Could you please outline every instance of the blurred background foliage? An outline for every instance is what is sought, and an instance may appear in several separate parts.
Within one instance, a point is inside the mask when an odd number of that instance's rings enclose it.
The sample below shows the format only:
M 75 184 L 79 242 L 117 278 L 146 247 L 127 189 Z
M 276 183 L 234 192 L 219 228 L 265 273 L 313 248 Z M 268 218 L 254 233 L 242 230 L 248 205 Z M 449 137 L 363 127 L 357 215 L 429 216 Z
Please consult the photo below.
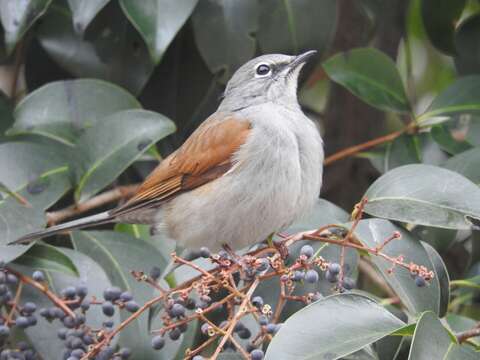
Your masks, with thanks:
M 153 296 L 127 276 L 130 269 L 146 270 L 157 264 L 164 270 L 173 246 L 168 240 L 151 238 L 143 227 L 122 225 L 108 230 L 76 233 L 72 238 L 58 238 L 49 242 L 57 246 L 9 247 L 5 243 L 46 224 L 45 210 L 51 213 L 75 203 L 83 203 L 102 191 L 141 181 L 160 159 L 176 149 L 217 106 L 226 82 L 235 70 L 246 61 L 263 53 L 297 54 L 305 50 L 318 49 L 318 58 L 305 69 L 299 88 L 299 100 L 306 114 L 317 123 L 324 139 L 327 156 L 354 145 L 399 132 L 386 141 L 326 166 L 321 196 L 324 200 L 311 219 L 289 230 L 311 229 L 330 222 L 347 222 L 352 207 L 365 193 L 374 199 L 383 195 L 381 186 L 370 186 L 378 178 L 389 185 L 388 171 L 413 163 L 422 167 L 399 170 L 401 175 L 412 174 L 409 186 L 423 190 L 419 197 L 439 206 L 388 214 L 389 206 L 367 207 L 368 214 L 395 220 L 360 229 L 358 235 L 368 243 L 369 236 L 388 237 L 388 232 L 398 227 L 408 239 L 397 250 L 427 263 L 436 270 L 438 282 L 421 295 L 402 278 L 389 278 L 381 264 L 373 264 L 405 304 L 410 321 L 428 309 L 443 317 L 443 325 L 429 312 L 421 317 L 409 356 L 411 339 L 369 343 L 351 359 L 432 359 L 420 356 L 422 346 L 429 347 L 428 336 L 449 337 L 447 331 L 464 331 L 480 320 L 480 246 L 478 233 L 480 166 L 480 51 L 480 3 L 475 0 L 177 0 L 0 0 L 0 194 L 0 258 L 24 268 L 41 268 L 54 274 L 52 281 L 66 284 L 75 274 L 88 283 L 92 265 L 97 268 L 96 288 L 111 283 L 136 290 L 140 302 Z M 351 276 L 358 278 L 359 288 L 382 297 L 382 288 L 371 277 L 371 269 L 353 252 L 348 260 Z M 138 359 L 181 357 L 178 346 L 171 346 L 164 355 L 152 356 L 147 331 L 138 339 L 125 333 L 120 339 L 131 346 Z M 45 359 L 58 353 L 60 344 L 42 345 L 39 328 L 27 334 Z M 337 323 L 324 313 L 322 320 L 328 330 Z M 338 251 L 328 246 L 324 257 L 338 259 Z M 318 286 L 324 296 L 331 292 L 325 280 Z M 455 190 L 441 198 L 440 184 Z M 456 213 L 442 213 L 443 206 L 455 208 Z M 196 337 L 194 332 L 185 335 L 184 344 Z M 145 327 L 149 319 L 139 319 L 137 326 Z M 189 276 L 179 271 L 176 280 Z M 260 291 L 271 293 L 267 283 Z

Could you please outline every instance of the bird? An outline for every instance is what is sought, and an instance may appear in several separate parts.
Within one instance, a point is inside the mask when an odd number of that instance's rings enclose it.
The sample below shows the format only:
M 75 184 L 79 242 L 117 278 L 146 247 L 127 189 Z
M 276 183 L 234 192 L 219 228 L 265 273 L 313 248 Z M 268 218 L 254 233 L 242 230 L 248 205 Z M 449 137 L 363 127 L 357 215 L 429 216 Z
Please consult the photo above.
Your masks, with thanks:
M 266 240 L 272 234 L 282 230 L 309 213 L 318 199 L 322 183 L 324 153 L 322 140 L 316 125 L 303 112 L 298 102 L 297 91 L 299 75 L 303 66 L 317 51 L 311 50 L 299 55 L 267 54 L 249 60 L 236 71 L 228 82 L 218 109 L 203 122 L 178 149 L 163 160 L 146 178 L 131 198 L 124 203 L 108 211 L 53 226 L 23 236 L 12 243 L 23 244 L 61 232 L 109 223 L 127 223 L 148 224 L 157 233 L 163 233 L 179 245 L 192 250 L 207 247 L 211 250 L 217 250 L 225 246 L 238 250 Z

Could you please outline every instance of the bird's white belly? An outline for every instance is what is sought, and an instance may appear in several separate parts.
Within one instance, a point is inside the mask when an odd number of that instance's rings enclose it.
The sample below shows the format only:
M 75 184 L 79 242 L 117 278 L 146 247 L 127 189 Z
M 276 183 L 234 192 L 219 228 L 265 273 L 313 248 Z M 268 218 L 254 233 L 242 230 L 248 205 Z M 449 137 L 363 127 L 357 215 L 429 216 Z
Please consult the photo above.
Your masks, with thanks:
M 272 232 L 280 230 L 291 223 L 296 217 L 298 210 L 297 200 L 301 197 L 302 183 L 302 174 L 300 165 L 297 140 L 293 134 L 289 133 L 268 137 L 264 131 L 252 135 L 247 146 L 243 146 L 237 154 L 235 167 L 224 176 L 190 192 L 180 195 L 165 206 L 162 212 L 162 219 L 170 236 L 184 246 L 191 248 L 207 246 L 214 250 L 219 248 L 224 244 L 228 244 L 234 248 L 239 249 L 266 239 Z M 250 153 L 247 149 L 257 149 L 257 153 Z

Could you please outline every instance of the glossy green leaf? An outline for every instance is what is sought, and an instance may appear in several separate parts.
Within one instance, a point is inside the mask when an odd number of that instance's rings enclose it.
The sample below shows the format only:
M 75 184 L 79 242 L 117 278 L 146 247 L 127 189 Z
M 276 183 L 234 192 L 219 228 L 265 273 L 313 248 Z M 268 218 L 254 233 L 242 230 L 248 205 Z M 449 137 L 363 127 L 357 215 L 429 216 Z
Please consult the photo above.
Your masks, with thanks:
M 466 2 L 465 0 L 423 0 L 421 3 L 422 18 L 425 29 L 428 36 L 433 45 L 438 49 L 450 55 L 455 53 L 454 35 L 455 29 L 455 22 L 459 19 Z
M 287 233 L 292 234 L 302 231 L 313 230 L 329 224 L 339 224 L 349 221 L 350 215 L 346 211 L 334 204 L 324 199 L 318 198 L 314 207 L 308 216 L 296 222 L 286 230 Z
M 0 201 L 0 245 L 4 245 L 29 232 L 37 230 L 45 224 L 45 219 L 43 211 L 54 203 L 71 188 L 67 163 L 63 146 L 53 142 L 49 145 L 21 142 L 10 142 L 0 144 L 0 167 L 10 171 L 0 171 L 0 182 L 26 200 L 29 204 L 22 204 L 18 199 L 0 191 L 3 197 Z M 16 246 L 8 251 L 8 261 L 12 260 L 13 254 L 19 255 L 29 248 L 24 246 Z
M 297 54 L 303 51 L 316 49 L 322 55 L 328 48 L 332 40 L 335 33 L 337 22 L 337 5 L 335 0 L 318 0 L 314 1 L 306 0 L 284 0 L 280 2 L 276 0 L 264 0 L 259 2 L 260 8 L 260 15 L 258 31 L 256 36 L 260 47 L 263 53 L 276 53 Z
M 473 74 L 471 75 L 478 74 L 480 68 L 480 54 L 479 56 L 480 46 L 478 43 L 478 38 L 480 35 L 480 14 L 475 14 L 464 20 L 457 29 L 455 35 L 455 46 L 456 54 L 454 58 L 457 71 L 462 75 Z
M 157 266 L 162 269 L 167 265 L 162 260 L 160 253 L 152 246 L 143 240 L 132 237 L 126 234 L 110 231 L 79 231 L 73 233 L 72 240 L 76 250 L 89 256 L 102 266 L 113 285 L 129 291 L 134 295 L 137 303 L 141 305 L 156 296 L 156 292 L 151 287 L 144 283 L 136 281 L 130 273 L 131 270 L 142 271 L 148 273 L 153 266 Z M 145 360 L 170 359 L 167 354 L 171 354 L 171 349 L 166 349 L 161 352 L 154 351 L 150 346 L 151 338 L 148 327 L 148 316 L 146 312 L 119 334 L 122 346 L 130 347 L 134 356 Z M 168 342 L 171 347 L 177 349 L 179 342 Z M 128 318 L 128 313 L 123 311 L 121 315 L 122 319 Z
M 38 243 L 33 246 L 23 255 L 15 260 L 15 263 L 35 269 L 41 269 L 39 270 L 60 272 L 68 275 L 79 276 L 79 273 L 72 260 L 63 252 L 57 248 L 46 244 Z
M 266 354 L 266 360 L 277 359 L 287 360 L 316 359 L 336 359 L 354 352 L 390 334 L 405 325 L 405 324 L 368 297 L 355 294 L 341 294 L 327 297 L 307 306 L 290 317 L 282 326 L 278 333 L 274 336 Z
M 406 95 L 400 75 L 393 61 L 385 54 L 373 48 L 359 48 L 342 53 L 333 56 L 323 63 L 323 67 L 329 77 L 334 81 L 345 87 L 356 96 L 371 105 L 382 110 L 398 112 L 407 112 L 411 109 Z
M 477 321 L 471 318 L 453 313 L 450 313 L 446 315 L 445 319 L 452 332 L 456 333 L 465 331 L 469 330 L 473 328 L 477 325 Z M 475 337 L 469 338 L 469 341 L 472 342 L 478 346 L 480 346 L 480 335 Z
M 0 19 L 4 29 L 5 43 L 7 48 L 7 52 L 11 52 L 17 43 L 38 18 L 43 15 L 52 1 L 53 0 L 2 0 L 0 3 Z
M 441 317 L 445 316 L 447 312 L 450 299 L 450 280 L 447 268 L 442 258 L 435 248 L 428 244 L 429 243 L 422 242 L 422 244 L 429 256 L 430 261 L 433 265 L 433 269 L 435 274 L 435 278 L 431 281 L 437 282 L 440 292 L 440 297 L 438 315 Z
M 457 141 L 452 135 L 449 129 L 443 124 L 432 126 L 431 131 L 432 137 L 437 143 L 441 148 L 441 149 L 450 154 L 456 154 L 461 153 L 468 150 L 473 147 L 466 141 Z
M 0 90 L 0 138 L 1 138 L 6 130 L 12 125 L 14 120 L 13 115 L 13 110 L 10 99 L 8 98 L 4 92 Z
M 379 217 L 415 224 L 455 229 L 470 229 L 473 221 L 480 218 L 480 189 L 476 185 L 457 173 L 438 167 L 427 165 L 419 165 L 414 164 L 400 167 L 392 170 L 375 181 L 366 192 L 365 196 L 368 200 L 365 209 L 367 213 Z
M 78 33 L 82 34 L 90 23 L 95 17 L 107 4 L 111 0 L 90 0 L 86 1 L 80 0 L 68 0 L 68 4 L 72 12 L 74 28 Z
M 378 247 L 396 231 L 400 232 L 402 238 L 390 241 L 383 249 L 382 252 L 389 256 L 394 257 L 401 255 L 404 257 L 406 264 L 412 262 L 417 264 L 426 266 L 429 270 L 434 270 L 434 266 L 430 260 L 427 252 L 418 239 L 415 238 L 412 234 L 388 221 L 380 219 L 361 220 L 359 224 L 355 230 L 355 234 L 359 241 L 371 248 Z M 397 294 L 401 301 L 412 314 L 416 314 L 427 310 L 431 310 L 438 314 L 440 306 L 440 289 L 437 279 L 432 280 L 428 286 L 421 288 L 417 287 L 408 270 L 398 267 L 390 275 L 389 270 L 393 267 L 392 263 L 378 256 L 371 256 L 370 259 L 379 270 L 386 281 Z
M 15 110 L 15 122 L 8 134 L 36 134 L 48 137 L 72 146 L 78 135 L 85 129 L 94 125 L 99 119 L 119 111 L 129 109 L 141 107 L 137 100 L 125 90 L 114 85 L 100 80 L 86 79 L 72 80 L 52 82 L 34 91 L 18 104 Z
M 75 193 L 76 200 L 82 201 L 90 197 L 112 182 L 122 172 L 153 144 L 159 140 L 174 132 L 175 126 L 173 122 L 162 115 L 144 110 L 126 110 L 114 114 L 103 119 L 83 133 L 78 140 L 77 147 L 77 154 L 80 153 L 80 160 L 76 172 L 78 183 Z
M 480 148 L 474 148 L 456 155 L 450 158 L 445 162 L 444 167 L 448 169 L 456 172 L 464 176 L 470 180 L 478 185 L 480 184 Z
M 44 19 L 37 32 L 37 36 L 42 46 L 54 61 L 76 77 L 85 78 L 97 78 L 112 82 L 125 88 L 136 95 L 143 89 L 155 66 L 148 55 L 148 50 L 141 38 L 134 28 L 122 14 L 118 6 L 109 6 L 96 17 L 83 35 L 76 32 L 73 26 L 70 11 L 66 5 L 55 4 Z
M 64 287 L 85 284 L 88 286 L 88 296 L 94 296 L 100 299 L 102 298 L 103 290 L 112 285 L 107 277 L 104 270 L 94 261 L 90 258 L 74 250 L 62 248 L 57 249 L 70 259 L 79 273 L 78 277 L 58 272 L 46 272 L 50 290 L 55 293 L 59 294 Z M 58 331 L 59 325 L 58 321 L 49 322 L 38 315 L 38 324 L 27 329 L 26 333 L 30 341 L 43 359 L 58 359 L 59 354 L 61 354 L 65 348 L 65 342 L 61 340 L 55 335 Z M 22 296 L 23 301 L 32 301 L 36 303 L 39 308 L 49 308 L 53 306 L 50 300 L 43 294 L 36 289 L 26 285 L 23 289 Z M 86 314 L 86 323 L 90 326 L 95 329 L 101 328 L 103 321 L 107 320 L 103 314 L 100 306 L 92 306 Z M 31 274 L 36 268 L 22 266 L 16 265 L 17 269 L 23 273 L 27 274 Z M 115 324 L 119 325 L 119 317 L 118 312 L 109 320 L 113 320 Z M 112 345 L 116 344 L 115 338 Z
M 199 0 L 178 0 L 173 3 L 168 0 L 145 0 L 140 2 L 136 0 L 119 0 L 125 14 L 130 21 L 143 37 L 149 49 L 151 56 L 155 63 L 158 63 L 172 40 L 191 14 L 198 1 Z
M 437 96 L 427 110 L 427 111 L 418 117 L 417 122 L 424 126 L 430 118 L 434 118 L 440 116 L 447 116 L 462 113 L 476 114 L 480 112 L 480 75 L 472 75 L 458 79 Z
M 215 73 L 222 71 L 222 80 L 225 82 L 230 78 L 234 71 L 254 56 L 256 45 L 255 40 L 251 35 L 257 30 L 258 22 L 258 3 L 254 0 L 245 0 L 241 1 L 233 0 L 218 1 L 214 0 L 204 0 L 199 2 L 192 16 L 192 21 L 196 43 L 203 58 L 211 71 Z M 215 41 L 212 41 L 212 34 L 215 34 Z
M 461 346 L 452 341 L 452 335 L 443 326 L 437 316 L 430 312 L 426 312 L 421 317 L 417 324 L 409 354 L 409 360 L 429 360 L 433 359 L 452 360 L 473 360 L 478 359 L 478 354 L 476 354 L 472 347 L 465 345 Z

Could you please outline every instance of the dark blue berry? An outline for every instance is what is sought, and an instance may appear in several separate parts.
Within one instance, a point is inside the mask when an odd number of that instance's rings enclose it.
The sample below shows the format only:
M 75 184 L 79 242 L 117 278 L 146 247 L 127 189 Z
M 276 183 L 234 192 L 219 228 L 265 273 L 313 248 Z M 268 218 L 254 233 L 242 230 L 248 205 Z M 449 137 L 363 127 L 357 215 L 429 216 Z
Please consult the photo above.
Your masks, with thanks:
M 109 346 L 105 348 L 97 355 L 96 360 L 110 360 L 110 359 L 113 355 L 115 351 L 113 347 Z
M 75 327 L 76 325 L 75 319 L 73 317 L 69 316 L 65 316 L 62 321 L 64 326 L 67 328 L 71 329 Z
M 75 287 L 76 293 L 76 295 L 80 297 L 80 298 L 84 298 L 88 293 L 88 287 L 84 284 L 80 284 Z
M 79 359 L 85 354 L 84 350 L 83 350 L 79 348 L 75 348 L 71 353 L 71 357 L 72 356 Z
M 312 246 L 308 245 L 303 245 L 300 251 L 300 254 L 306 256 L 308 258 L 312 257 L 314 253 L 314 250 Z
M 139 307 L 140 308 L 138 304 L 133 300 L 132 300 L 125 303 L 125 307 L 127 311 L 132 312 L 132 313 L 138 311 Z
M 336 283 L 338 280 L 337 274 L 334 274 L 327 270 L 327 272 L 325 274 L 326 279 L 331 283 Z
M 278 330 L 278 328 L 277 324 L 269 323 L 271 324 L 267 324 L 266 329 L 267 333 L 271 334 L 275 334 Z
M 82 339 L 83 339 L 84 344 L 88 346 L 89 345 L 93 344 L 95 342 L 93 337 L 91 335 L 87 334 L 85 334 Z
M 23 316 L 20 316 L 15 319 L 15 325 L 23 329 L 28 328 L 30 324 L 28 318 Z
M 329 263 L 328 270 L 329 272 L 334 275 L 338 275 L 340 272 L 341 268 L 340 264 L 336 263 L 331 263 L 330 265 Z
M 235 325 L 234 330 L 232 331 L 237 332 L 238 332 L 244 329 L 245 329 L 245 325 L 241 322 L 237 322 Z
M 28 315 L 30 316 L 27 316 L 27 319 L 29 323 L 29 326 L 35 326 L 37 324 L 37 320 L 36 316 L 32 315 Z
M 207 323 L 203 323 L 201 326 L 200 331 L 201 329 L 201 331 L 204 335 L 208 335 L 208 331 L 210 327 L 211 326 Z
M 122 292 L 120 296 L 120 300 L 124 302 L 129 302 L 127 301 L 133 300 L 133 295 L 131 293 L 127 292 Z
M 160 268 L 156 266 L 152 267 L 149 274 L 152 279 L 156 280 L 161 276 L 161 272 L 162 272 Z
M 174 317 L 180 317 L 185 315 L 185 308 L 183 305 L 176 303 L 172 306 L 171 313 Z
M 121 359 L 125 360 L 129 358 L 131 356 L 132 352 L 130 348 L 124 347 L 125 348 L 121 348 L 118 352 L 118 356 L 119 355 Z
M 75 287 L 71 286 L 65 287 L 67 288 L 62 289 L 61 294 L 64 298 L 71 299 L 73 299 L 76 295 L 76 291 Z
M 264 352 L 262 350 L 258 349 L 254 349 L 250 354 L 251 358 L 251 360 L 263 360 L 264 356 Z
M 58 328 L 57 334 L 58 338 L 62 340 L 65 340 L 66 339 L 68 330 L 65 328 L 60 328 L 59 330 Z
M 11 273 L 7 274 L 6 279 L 7 284 L 12 285 L 16 285 L 18 282 L 18 277 L 13 274 L 9 274 Z
M 6 285 L 2 284 L 0 286 L 0 296 L 1 296 L 5 295 L 8 291 L 8 287 Z
M 421 287 L 427 286 L 426 285 L 426 280 L 422 277 L 417 275 L 415 278 L 415 282 L 416 286 Z
M 8 337 L 10 334 L 10 329 L 5 325 L 0 325 L 0 337 Z
M 348 277 L 345 277 L 342 284 L 345 289 L 347 290 L 351 290 L 355 288 L 355 284 L 356 285 L 354 280 Z
M 305 272 L 298 270 L 296 271 L 295 271 L 292 277 L 292 280 L 295 281 L 302 281 L 305 277 Z
M 154 337 L 153 337 L 151 342 L 152 348 L 156 350 L 160 350 L 164 347 L 165 343 L 165 341 L 163 337 L 159 335 Z
M 103 324 L 104 327 L 111 328 L 114 326 L 114 322 L 111 320 L 106 320 L 108 321 L 104 321 Z
M 270 264 L 268 260 L 269 259 L 262 258 L 257 260 L 257 271 L 261 272 L 265 271 L 269 268 Z
M 110 301 L 115 301 L 120 298 L 120 296 L 122 292 L 120 288 L 116 287 L 110 287 L 106 289 L 105 288 L 103 295 L 105 300 Z
M 261 315 L 258 320 L 260 325 L 262 326 L 266 326 L 268 323 L 268 319 L 265 315 Z
M 82 299 L 84 300 L 82 301 L 80 306 L 83 311 L 85 311 L 89 310 L 90 306 L 90 300 L 86 299 Z
M 204 258 L 208 258 L 212 255 L 211 254 L 210 250 L 206 247 L 201 247 L 200 250 L 200 256 Z
M 250 338 L 251 334 L 251 332 L 248 328 L 244 328 L 237 333 L 240 338 L 242 339 L 246 339 Z
M 105 315 L 110 317 L 114 315 L 115 311 L 115 309 L 113 305 L 110 301 L 105 301 L 102 305 L 102 310 Z
M 26 313 L 29 314 L 31 314 L 35 312 L 37 308 L 36 304 L 32 302 L 26 302 L 23 306 L 22 310 Z
M 312 284 L 318 282 L 319 278 L 318 272 L 312 269 L 310 270 L 308 270 L 305 275 L 305 281 Z
M 45 318 L 51 317 L 50 316 L 49 309 L 45 308 L 41 308 L 39 312 L 40 316 L 41 316 Z
M 33 279 L 38 282 L 44 282 L 45 280 L 45 276 L 43 272 L 38 270 L 34 272 L 32 276 Z
M 259 296 L 256 296 L 252 298 L 251 302 L 255 307 L 259 308 L 263 307 L 264 303 L 263 298 Z
M 178 340 L 181 334 L 181 331 L 177 328 L 174 329 L 169 332 L 169 336 L 171 340 Z

